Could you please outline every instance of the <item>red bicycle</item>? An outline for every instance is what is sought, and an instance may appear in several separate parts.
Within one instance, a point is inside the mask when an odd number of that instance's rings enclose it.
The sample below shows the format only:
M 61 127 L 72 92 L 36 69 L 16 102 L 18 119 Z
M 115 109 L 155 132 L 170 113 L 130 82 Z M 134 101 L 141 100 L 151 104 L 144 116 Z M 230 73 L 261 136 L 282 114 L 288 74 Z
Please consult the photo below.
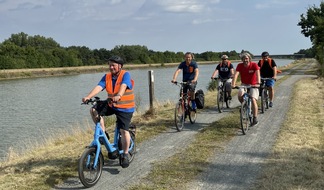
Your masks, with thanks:
M 175 112 L 174 116 L 175 120 L 175 124 L 176 128 L 179 132 L 183 129 L 186 117 L 189 116 L 189 119 L 191 124 L 195 123 L 197 115 L 196 110 L 192 109 L 190 102 L 191 102 L 191 98 L 188 92 L 183 92 L 184 85 L 185 86 L 190 84 L 186 82 L 177 82 L 177 81 L 173 83 L 180 87 L 180 96 L 179 100 L 176 104 L 175 108 Z

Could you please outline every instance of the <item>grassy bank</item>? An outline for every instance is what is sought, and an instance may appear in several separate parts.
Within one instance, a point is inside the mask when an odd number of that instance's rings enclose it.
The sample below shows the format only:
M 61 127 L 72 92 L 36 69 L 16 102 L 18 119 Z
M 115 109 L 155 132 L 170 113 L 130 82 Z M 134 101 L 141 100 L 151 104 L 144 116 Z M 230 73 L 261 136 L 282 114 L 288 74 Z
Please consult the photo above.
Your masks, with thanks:
M 96 65 L 94 66 L 87 66 L 73 67 L 51 68 L 46 68 L 24 69 L 16 69 L 4 70 L 0 70 L 0 80 L 16 79 L 23 78 L 27 78 L 48 77 L 55 76 L 72 75 L 85 73 L 108 72 L 110 68 L 106 65 Z M 124 65 L 124 69 L 129 70 L 133 69 L 146 68 L 169 67 L 175 67 L 180 63 L 159 63 L 155 64 L 126 64 Z M 199 62 L 199 64 L 215 64 L 215 62 L 209 62 L 205 61 L 207 62 Z
M 312 189 L 317 189 L 318 186 L 323 185 L 324 173 L 323 152 L 323 123 L 323 80 L 307 80 L 300 81 L 297 85 L 287 120 L 283 127 L 271 157 L 268 160 L 270 166 L 260 180 L 256 189 L 264 189 L 264 187 L 277 187 L 268 185 L 274 180 L 279 185 L 284 183 L 288 187 L 301 187 L 295 189 L 308 189 L 304 186 L 313 183 Z M 21 156 L 14 151 L 10 152 L 8 160 L 0 163 L 0 189 L 50 189 L 56 184 L 71 176 L 77 176 L 77 161 L 80 155 L 93 137 L 92 124 L 91 122 L 85 131 L 76 126 L 73 135 L 69 135 L 63 131 L 59 134 L 55 134 L 42 145 L 38 145 Z M 216 150 L 222 150 L 223 145 L 233 137 L 238 125 L 238 112 L 234 110 L 229 116 L 212 124 L 198 133 L 193 143 L 187 149 L 171 158 L 154 164 L 154 168 L 142 184 L 131 187 L 133 189 L 183 189 L 187 183 L 208 167 L 208 158 Z M 164 102 L 155 106 L 159 108 L 153 114 L 135 115 L 133 122 L 138 125 L 137 136 L 137 142 L 139 143 L 153 137 L 173 125 L 173 121 L 165 118 L 173 118 L 173 104 Z M 215 103 L 212 97 L 216 92 L 207 92 L 206 97 L 206 107 L 214 107 Z M 288 160 L 295 164 L 291 166 L 293 170 L 280 171 L 280 167 Z M 285 180 L 286 176 L 294 180 Z M 308 103 L 299 105 L 301 101 Z M 276 169 L 272 169 L 272 165 L 276 165 Z M 200 151 L 193 151 L 199 147 Z M 178 161 L 181 160 L 181 169 Z M 281 190 L 290 188 L 277 188 Z M 300 159 L 301 152 L 303 156 Z M 288 138 L 291 143 L 287 142 Z

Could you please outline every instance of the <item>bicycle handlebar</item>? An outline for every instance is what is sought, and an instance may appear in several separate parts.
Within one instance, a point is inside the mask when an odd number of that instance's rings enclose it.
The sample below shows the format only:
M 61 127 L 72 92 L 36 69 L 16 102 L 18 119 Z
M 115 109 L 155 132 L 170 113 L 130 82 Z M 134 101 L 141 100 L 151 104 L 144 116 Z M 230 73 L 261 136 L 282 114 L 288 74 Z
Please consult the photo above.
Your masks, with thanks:
M 191 83 L 187 82 L 181 82 L 176 81 L 172 82 L 172 83 L 179 86 L 182 85 L 186 85 Z
M 86 101 L 81 103 L 81 105 L 83 105 L 88 104 L 86 105 L 91 104 L 92 104 L 92 105 L 97 102 L 102 102 L 106 100 L 101 100 L 100 97 L 94 97 L 94 99 L 92 99 L 86 100 Z M 112 101 L 112 99 L 111 98 L 107 98 L 108 103 L 111 103 Z
M 257 85 L 246 85 L 248 86 L 244 85 L 240 85 L 242 86 L 236 86 L 231 88 L 233 89 L 246 88 L 246 89 L 255 88 L 259 88 L 259 85 L 255 86 Z

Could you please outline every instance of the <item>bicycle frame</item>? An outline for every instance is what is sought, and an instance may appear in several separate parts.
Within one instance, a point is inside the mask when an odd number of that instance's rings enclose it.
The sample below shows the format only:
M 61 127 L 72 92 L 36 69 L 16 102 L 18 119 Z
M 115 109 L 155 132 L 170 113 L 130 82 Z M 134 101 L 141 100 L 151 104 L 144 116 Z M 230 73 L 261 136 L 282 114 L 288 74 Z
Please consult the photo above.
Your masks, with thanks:
M 97 166 L 98 158 L 100 154 L 101 150 L 101 145 L 99 140 L 100 138 L 103 139 L 103 144 L 106 148 L 108 152 L 115 152 L 117 149 L 120 156 L 123 152 L 123 150 L 118 150 L 119 131 L 121 131 L 116 126 L 114 136 L 114 140 L 113 144 L 111 144 L 103 131 L 101 127 L 100 122 L 97 122 L 95 128 L 94 138 L 90 145 L 90 147 L 96 147 L 96 154 L 95 158 L 94 167 L 95 169 Z M 131 144 L 130 151 L 133 147 L 132 138 L 131 140 Z
M 271 78 L 261 78 L 260 94 L 261 96 L 261 112 L 264 113 L 266 108 L 267 110 L 269 107 L 269 87 L 266 86 L 266 81 L 269 80 L 274 80 Z

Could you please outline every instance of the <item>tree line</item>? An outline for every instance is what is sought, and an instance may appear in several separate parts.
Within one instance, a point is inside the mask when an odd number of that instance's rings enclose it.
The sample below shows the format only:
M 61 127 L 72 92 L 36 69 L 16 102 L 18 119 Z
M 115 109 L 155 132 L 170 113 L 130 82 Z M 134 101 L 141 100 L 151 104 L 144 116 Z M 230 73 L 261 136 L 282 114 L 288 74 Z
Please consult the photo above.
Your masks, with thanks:
M 300 16 L 300 20 L 298 24 L 301 28 L 301 32 L 305 37 L 309 37 L 313 45 L 311 49 L 315 58 L 316 58 L 319 63 L 319 74 L 320 76 L 324 76 L 324 3 L 322 0 L 320 4 L 319 7 L 318 7 L 314 5 L 308 8 L 306 14 L 301 14 Z
M 136 64 L 148 64 L 159 63 L 163 64 L 179 62 L 183 60 L 184 56 L 184 52 L 177 52 L 167 51 L 163 52 L 150 50 L 145 46 L 135 45 L 125 45 L 115 46 L 113 49 L 109 50 L 103 48 L 92 50 L 85 46 L 77 46 L 63 47 L 52 38 L 46 38 L 40 35 L 30 36 L 23 32 L 17 34 L 13 34 L 7 39 L 0 44 L 0 69 L 12 69 L 35 68 L 69 67 L 78 66 L 83 66 L 100 65 L 105 64 L 107 59 L 113 55 L 120 55 L 127 63 Z M 227 54 L 232 59 L 239 59 L 239 55 L 236 51 L 216 52 L 207 51 L 209 52 L 198 53 L 194 54 L 197 61 L 211 61 L 220 60 L 221 54 Z
M 23 32 L 17 34 L 13 34 L 7 39 L 0 43 L 0 69 L 14 69 L 37 68 L 48 68 L 67 67 L 82 66 L 101 65 L 105 64 L 107 59 L 113 55 L 120 55 L 127 63 L 136 64 L 150 64 L 159 63 L 163 65 L 170 63 L 174 63 L 183 61 L 184 55 L 185 52 L 177 52 L 167 51 L 163 52 L 150 50 L 146 46 L 134 45 L 123 45 L 115 46 L 113 49 L 109 50 L 103 48 L 91 50 L 91 49 L 85 46 L 77 46 L 63 47 L 52 38 L 48 38 L 38 35 L 30 36 Z M 244 50 L 238 52 L 234 51 L 215 52 L 209 51 L 201 53 L 195 53 L 195 61 L 219 61 L 222 54 L 228 55 L 230 60 L 238 60 L 241 53 L 250 51 Z M 301 50 L 298 53 L 306 54 L 306 57 L 314 57 L 312 48 L 308 50 Z

